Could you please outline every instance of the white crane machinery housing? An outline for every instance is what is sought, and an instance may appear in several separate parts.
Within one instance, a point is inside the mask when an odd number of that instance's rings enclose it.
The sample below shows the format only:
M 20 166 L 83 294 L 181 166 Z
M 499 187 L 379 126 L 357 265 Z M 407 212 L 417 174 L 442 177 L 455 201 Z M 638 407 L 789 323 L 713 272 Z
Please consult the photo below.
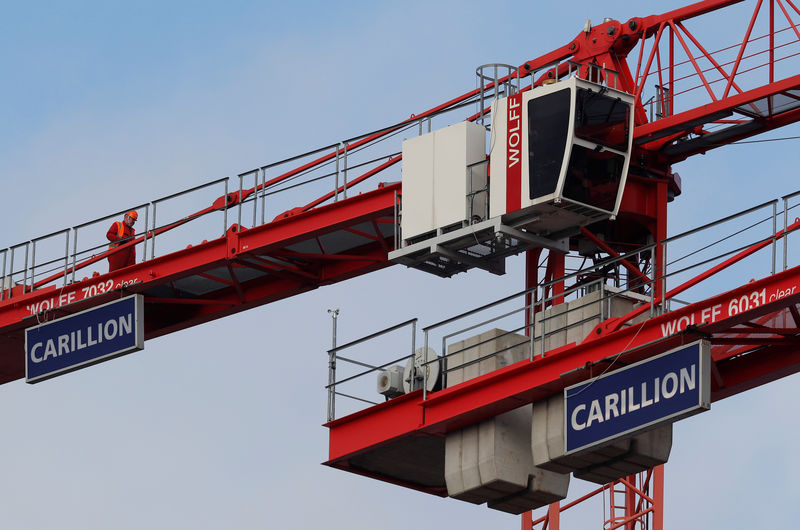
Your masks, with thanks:
M 464 122 L 403 142 L 403 199 L 401 219 L 402 246 L 388 255 L 391 259 L 444 277 L 477 266 L 501 275 L 504 271 L 503 258 L 537 246 L 567 252 L 568 237 L 577 233 L 581 226 L 616 217 L 622 199 L 631 152 L 633 124 L 633 95 L 575 77 L 565 80 L 497 99 L 492 104 L 492 119 L 487 172 L 486 129 L 476 123 Z

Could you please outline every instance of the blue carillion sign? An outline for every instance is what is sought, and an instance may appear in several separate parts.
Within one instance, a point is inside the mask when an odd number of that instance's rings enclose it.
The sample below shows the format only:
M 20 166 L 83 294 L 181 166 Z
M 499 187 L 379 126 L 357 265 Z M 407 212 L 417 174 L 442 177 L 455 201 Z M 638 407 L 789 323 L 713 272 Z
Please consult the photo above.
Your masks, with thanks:
M 698 341 L 580 384 L 565 389 L 565 454 L 577 452 L 627 435 L 631 435 L 668 422 L 673 422 L 710 408 L 710 346 L 708 341 Z
M 31 384 L 143 348 L 144 338 L 142 295 L 133 295 L 128 297 L 104 304 L 69 316 L 28 328 L 25 332 L 26 372 L 26 381 Z

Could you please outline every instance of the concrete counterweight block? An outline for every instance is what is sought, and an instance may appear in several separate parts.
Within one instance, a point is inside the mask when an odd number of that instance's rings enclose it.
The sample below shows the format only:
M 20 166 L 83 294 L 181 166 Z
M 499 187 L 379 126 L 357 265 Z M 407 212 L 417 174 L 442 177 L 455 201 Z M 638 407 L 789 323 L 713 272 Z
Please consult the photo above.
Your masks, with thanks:
M 575 477 L 599 484 L 604 484 L 622 477 L 641 472 L 653 467 L 667 462 L 670 454 L 672 442 L 672 423 L 634 436 L 630 440 L 630 448 L 627 452 L 600 465 L 593 466 L 574 472 Z
M 592 330 L 600 321 L 600 290 L 575 300 L 567 303 L 567 318 L 566 343 L 573 343 L 580 344 Z
M 672 441 L 672 425 L 670 424 L 630 437 L 613 441 L 601 446 L 569 455 L 565 455 L 564 423 L 564 395 L 560 393 L 533 404 L 531 443 L 533 464 L 543 469 L 561 473 L 573 472 L 576 478 L 602 484 L 633 474 L 664 463 L 668 460 Z
M 602 292 L 598 289 L 567 303 L 566 319 L 566 332 L 565 343 L 573 343 L 580 344 L 590 334 L 603 318 L 623 316 L 647 300 L 645 296 L 632 293 L 610 285 L 605 285 Z M 646 314 L 635 319 L 626 325 L 632 325 L 646 320 L 648 315 Z
M 630 454 L 626 456 L 626 460 L 631 463 L 647 469 L 667 462 L 671 451 L 672 439 L 673 432 L 672 428 L 673 424 L 669 424 L 653 430 L 652 430 L 637 436 L 632 439 L 632 446 Z
M 470 365 L 471 369 L 469 374 L 466 373 L 466 369 L 464 365 L 470 363 L 478 358 L 478 349 L 476 346 L 478 342 L 478 337 L 476 336 L 451 344 L 448 348 L 448 354 L 444 364 L 446 372 L 445 377 L 445 386 L 448 387 L 454 386 L 478 375 L 478 368 L 477 364 Z
M 529 341 L 527 337 L 495 328 L 478 335 L 450 344 L 447 349 L 448 353 L 445 361 L 446 373 L 446 387 L 450 387 L 479 376 L 528 358 L 529 352 Z
M 545 470 L 537 467 L 533 467 L 533 472 L 529 477 L 528 487 L 521 492 L 505 498 L 487 503 L 490 508 L 517 515 L 521 514 L 527 511 L 536 509 L 564 499 L 568 492 L 570 478 L 569 474 L 563 474 Z
M 532 471 L 532 461 L 530 451 L 526 450 L 529 443 L 531 406 L 527 405 L 500 415 L 478 424 L 478 466 L 480 478 L 480 490 L 484 491 L 487 499 L 499 498 L 519 492 L 527 487 L 529 473 Z
M 539 355 L 571 343 L 581 344 L 604 318 L 623 316 L 648 299 L 644 296 L 629 292 L 613 286 L 605 285 L 602 291 L 598 289 L 573 300 L 562 303 L 537 312 L 534 318 L 534 354 Z M 647 314 L 638 317 L 626 325 L 633 325 L 647 319 Z M 541 340 L 543 333 L 545 338 L 543 346 Z
M 526 405 L 474 425 L 447 434 L 445 441 L 445 480 L 450 497 L 478 504 L 489 502 L 491 507 L 512 513 L 520 513 L 565 497 L 568 485 L 568 475 L 565 481 L 563 476 L 536 469 L 532 463 L 531 446 L 531 405 Z M 528 339 L 522 335 L 510 334 L 500 329 L 494 329 L 480 335 L 452 344 L 449 349 L 448 369 L 453 377 L 448 377 L 448 387 L 474 377 L 485 374 L 526 358 L 528 354 Z M 472 361 L 472 366 L 463 366 Z
M 545 400 L 540 401 L 533 404 L 533 416 L 531 440 L 533 464 L 544 469 L 561 473 L 568 473 L 604 463 L 627 452 L 630 447 L 630 440 L 619 440 L 592 450 L 574 455 L 565 455 L 564 422 L 564 403 L 563 394 L 559 393 Z
M 504 497 L 521 491 L 527 487 L 529 473 L 532 467 L 530 453 L 525 447 L 529 444 L 530 418 L 530 406 L 524 406 L 491 419 L 448 434 L 445 440 L 445 478 L 449 496 L 477 504 Z
M 534 336 L 537 341 L 538 349 L 534 352 L 537 354 L 541 353 L 541 345 L 538 340 L 544 332 L 544 352 L 564 346 L 567 342 L 567 327 L 568 305 L 565 303 L 551 307 L 543 312 L 536 313 L 534 320 Z
M 519 514 L 565 498 L 568 492 L 569 476 L 533 467 L 530 446 L 531 405 L 527 405 L 474 425 L 447 435 L 445 446 L 445 476 L 449 497 L 477 504 L 488 502 L 489 507 L 509 513 Z M 459 455 L 461 460 L 460 467 L 455 466 Z
M 482 504 L 485 500 L 481 493 L 473 491 L 480 483 L 478 463 L 478 425 L 473 425 L 447 434 L 445 441 L 445 480 L 449 496 L 464 501 L 476 504 Z

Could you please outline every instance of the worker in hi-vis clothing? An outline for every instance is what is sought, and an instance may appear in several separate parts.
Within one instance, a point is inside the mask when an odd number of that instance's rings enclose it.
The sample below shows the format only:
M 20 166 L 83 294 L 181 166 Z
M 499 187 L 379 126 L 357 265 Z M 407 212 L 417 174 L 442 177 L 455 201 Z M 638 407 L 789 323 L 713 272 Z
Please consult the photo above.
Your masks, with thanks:
M 135 230 L 133 226 L 138 217 L 137 211 L 130 211 L 125 214 L 123 221 L 117 221 L 113 223 L 107 233 L 107 238 L 111 243 L 108 249 L 114 249 L 127 242 L 135 236 Z M 116 252 L 108 256 L 109 268 L 109 272 L 135 264 L 136 258 L 135 244 L 130 246 Z

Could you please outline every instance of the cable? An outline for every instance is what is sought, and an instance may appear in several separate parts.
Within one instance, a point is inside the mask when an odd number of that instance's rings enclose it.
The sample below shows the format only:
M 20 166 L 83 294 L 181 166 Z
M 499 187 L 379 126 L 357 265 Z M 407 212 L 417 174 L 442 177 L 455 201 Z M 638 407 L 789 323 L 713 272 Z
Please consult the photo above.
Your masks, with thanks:
M 756 140 L 745 140 L 741 141 L 731 142 L 731 145 L 741 144 L 758 143 L 778 141 L 789 140 L 793 140 L 800 139 L 800 136 L 792 136 L 790 137 L 785 137 L 768 139 Z

